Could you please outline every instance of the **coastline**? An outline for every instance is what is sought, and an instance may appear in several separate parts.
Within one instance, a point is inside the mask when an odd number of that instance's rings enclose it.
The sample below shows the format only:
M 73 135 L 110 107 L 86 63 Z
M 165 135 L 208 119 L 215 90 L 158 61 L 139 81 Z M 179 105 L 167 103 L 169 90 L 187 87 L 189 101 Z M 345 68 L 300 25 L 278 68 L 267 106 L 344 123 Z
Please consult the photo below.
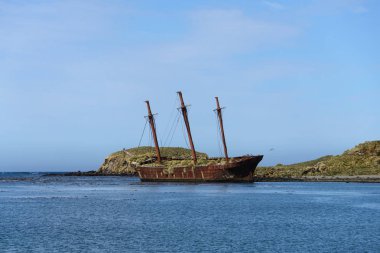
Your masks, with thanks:
M 77 172 L 56 173 L 48 173 L 42 176 L 120 176 L 133 177 L 137 177 L 137 174 L 135 173 L 104 173 L 96 171 L 89 171 L 85 172 L 79 171 L 75 171 Z
M 302 182 L 359 182 L 380 183 L 380 141 L 367 141 L 357 145 L 350 149 L 345 151 L 339 155 L 328 155 L 313 160 L 291 164 L 279 164 L 272 166 L 258 166 L 254 171 L 254 180 L 258 182 L 293 182 L 297 181 Z M 97 171 L 87 172 L 74 172 L 66 174 L 69 176 L 137 176 L 135 168 L 141 163 L 150 163 L 155 155 L 152 151 L 153 147 L 147 146 L 145 147 L 132 148 L 125 150 L 120 150 L 109 155 Z M 179 158 L 182 162 L 187 159 L 191 164 L 191 150 L 177 147 L 162 147 L 160 149 L 164 157 Z M 207 160 L 208 156 L 204 153 L 197 153 L 198 157 L 203 156 L 202 160 Z
M 356 175 L 352 176 L 338 175 L 336 176 L 314 176 L 292 177 L 277 177 L 259 176 L 255 176 L 255 182 L 345 182 L 350 183 L 348 182 L 367 183 L 380 183 L 380 175 Z M 86 172 L 76 171 L 78 172 L 58 173 L 51 173 L 43 175 L 45 176 L 106 176 L 135 177 L 139 177 L 134 173 L 113 174 L 105 173 L 100 173 L 96 171 L 90 171 Z
M 255 182 L 345 182 L 350 183 L 354 182 L 363 183 L 380 183 L 380 175 L 362 175 L 348 176 L 341 175 L 337 176 L 314 176 L 292 177 L 263 177 L 257 176 Z

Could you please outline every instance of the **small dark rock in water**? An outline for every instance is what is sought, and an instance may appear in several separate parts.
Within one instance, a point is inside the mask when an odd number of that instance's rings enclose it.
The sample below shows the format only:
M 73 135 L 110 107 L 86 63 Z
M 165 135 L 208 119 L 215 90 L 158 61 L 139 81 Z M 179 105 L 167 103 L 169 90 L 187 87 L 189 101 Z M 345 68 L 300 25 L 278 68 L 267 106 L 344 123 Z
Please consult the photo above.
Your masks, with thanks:
M 135 176 L 135 174 L 133 173 L 118 173 L 110 174 L 102 173 L 97 171 L 91 170 L 93 171 L 88 171 L 84 172 L 80 171 L 75 172 L 59 173 L 52 173 L 46 174 L 43 176 Z
M 97 176 L 100 174 L 96 171 L 90 171 L 86 172 L 76 171 L 78 172 L 73 172 L 65 173 L 64 176 Z
M 117 173 L 111 174 L 107 173 L 107 174 L 96 171 L 90 171 L 84 172 L 79 171 L 75 172 L 71 172 L 63 174 L 65 176 L 135 176 L 135 174 L 133 173 Z

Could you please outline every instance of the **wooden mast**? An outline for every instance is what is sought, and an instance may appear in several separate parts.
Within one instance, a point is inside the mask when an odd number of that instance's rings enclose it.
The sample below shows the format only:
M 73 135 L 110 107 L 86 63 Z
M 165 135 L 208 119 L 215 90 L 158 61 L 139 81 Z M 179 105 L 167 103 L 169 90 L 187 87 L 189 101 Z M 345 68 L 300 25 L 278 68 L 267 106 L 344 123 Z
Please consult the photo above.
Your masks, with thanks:
M 188 120 L 187 109 L 183 100 L 182 93 L 181 91 L 176 92 L 178 93 L 181 104 L 181 109 L 184 120 L 186 127 L 188 135 L 190 145 L 192 153 L 192 157 L 195 164 L 197 161 L 196 152 L 194 146 L 190 129 L 189 121 Z
M 155 145 L 155 148 L 157 156 L 157 160 L 160 164 L 161 162 L 161 156 L 159 147 L 157 139 L 156 129 L 155 128 L 154 117 L 151 111 L 150 105 L 148 100 L 146 101 L 145 101 L 147 106 L 148 112 L 148 117 L 150 125 L 152 132 L 153 137 Z
M 225 138 L 223 123 L 222 114 L 222 108 L 220 108 L 220 106 L 219 102 L 218 97 L 215 97 L 216 101 L 217 107 L 216 109 L 219 121 L 221 134 L 224 150 L 225 157 L 227 162 L 229 161 L 229 159 L 227 149 Z

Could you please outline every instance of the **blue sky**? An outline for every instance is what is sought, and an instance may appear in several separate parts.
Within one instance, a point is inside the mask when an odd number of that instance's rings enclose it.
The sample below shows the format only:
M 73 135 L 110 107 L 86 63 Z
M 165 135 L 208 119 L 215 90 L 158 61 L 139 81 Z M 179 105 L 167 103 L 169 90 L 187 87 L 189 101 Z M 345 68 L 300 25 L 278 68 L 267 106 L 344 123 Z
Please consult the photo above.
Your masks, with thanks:
M 362 141 L 379 139 L 380 113 L 379 99 L 380 91 L 380 1 L 351 0 L 289 1 L 262 0 L 252 1 L 43 1 L 0 1 L 0 171 L 57 171 L 97 169 L 108 154 L 117 150 L 137 146 L 145 121 L 146 109 L 143 100 L 150 99 L 153 112 L 158 112 L 156 121 L 161 140 L 165 141 L 169 122 L 175 117 L 176 91 L 183 90 L 185 102 L 190 104 L 190 120 L 196 149 L 206 152 L 213 156 L 219 155 L 214 108 L 214 96 L 219 96 L 221 104 L 227 108 L 224 113 L 226 134 L 230 155 L 253 154 L 265 154 L 263 165 L 298 162 L 329 154 L 338 154 Z M 186 146 L 180 124 L 170 145 Z M 143 138 L 143 144 L 149 144 L 148 138 Z

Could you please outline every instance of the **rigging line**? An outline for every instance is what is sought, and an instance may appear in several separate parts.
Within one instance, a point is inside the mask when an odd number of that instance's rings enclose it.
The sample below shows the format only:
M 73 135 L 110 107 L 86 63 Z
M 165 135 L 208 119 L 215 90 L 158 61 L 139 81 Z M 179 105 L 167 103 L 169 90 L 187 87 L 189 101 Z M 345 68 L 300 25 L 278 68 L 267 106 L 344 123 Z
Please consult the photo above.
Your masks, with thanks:
M 177 111 L 177 113 L 175 115 L 171 124 L 171 126 L 167 136 L 165 140 L 165 145 L 171 146 L 170 145 L 171 143 L 176 130 L 179 122 L 178 123 L 180 116 L 180 112 L 178 107 L 177 109 L 174 103 L 174 109 L 175 107 Z M 175 103 L 179 103 L 179 99 L 176 95 L 175 99 Z M 168 142 L 169 140 L 169 144 Z
M 223 156 L 222 146 L 221 137 L 222 139 L 221 135 L 220 130 L 221 132 L 220 127 L 218 127 L 218 134 L 219 136 L 218 141 L 219 153 L 222 158 Z
M 149 131 L 148 129 L 149 133 L 148 132 L 147 146 L 149 147 L 151 140 L 151 135 L 152 135 L 151 131 L 151 127 L 149 125 Z
M 224 146 L 222 134 L 222 130 L 220 124 L 219 127 L 219 133 L 220 139 L 219 137 L 220 142 L 221 156 L 224 157 L 225 155 L 224 150 Z M 224 106 L 221 111 L 221 116 L 223 119 L 223 114 Z
M 185 140 L 186 145 L 189 150 L 189 147 L 186 136 L 184 128 L 184 124 L 181 120 L 182 133 Z
M 166 145 L 169 139 L 172 134 L 172 132 L 175 126 L 178 116 L 179 118 L 179 113 L 177 110 L 177 114 L 175 116 L 174 121 L 172 121 L 171 126 L 167 135 L 166 136 L 164 143 L 164 145 Z
M 220 131 L 219 119 L 216 111 L 215 110 L 215 115 L 217 130 L 217 138 L 219 153 L 220 156 L 222 156 L 221 142 L 220 143 L 221 135 L 220 133 L 221 129 Z
M 159 133 L 158 129 L 156 125 L 156 120 L 154 117 L 153 120 L 154 127 L 156 131 L 157 138 L 160 139 L 157 141 L 161 142 L 159 144 L 162 148 L 162 139 L 160 134 Z
M 142 139 L 144 135 L 146 128 L 148 120 L 147 117 L 146 119 L 143 131 L 141 136 L 140 139 L 138 146 L 139 147 L 140 147 Z
M 174 102 L 172 108 L 172 110 L 170 114 L 169 120 L 168 120 L 163 133 L 164 135 L 162 136 L 170 136 L 170 130 L 172 126 L 176 119 L 175 117 L 173 123 L 171 123 L 174 115 L 176 117 L 174 114 L 175 113 L 177 100 L 178 99 L 176 95 L 174 98 Z M 170 129 L 168 129 L 169 127 L 170 125 Z M 166 131 L 169 130 L 169 132 Z M 166 137 L 165 140 L 167 139 Z M 164 143 L 165 144 L 166 140 Z
M 180 119 L 180 115 L 179 113 L 177 119 L 174 130 L 172 133 L 172 137 L 171 135 L 170 141 L 168 145 L 170 146 L 173 139 L 174 135 L 179 123 Z
M 151 127 L 150 129 L 149 142 L 149 146 L 151 150 L 151 154 L 154 154 L 154 147 L 152 146 L 153 140 L 153 133 Z
M 214 113 L 215 117 L 216 128 L 217 144 L 219 153 L 219 157 L 221 155 L 220 144 L 220 138 L 219 127 L 218 123 L 219 125 L 218 119 L 217 112 L 214 112 L 215 114 Z
M 170 125 L 169 131 L 164 130 L 166 131 L 165 132 L 163 136 L 164 136 L 164 139 L 163 146 L 166 146 L 168 138 L 170 137 L 171 130 L 172 128 L 174 123 L 171 123 L 170 122 L 172 122 L 172 118 L 171 118 L 169 123 L 168 125 Z
M 171 145 L 172 141 L 178 127 L 179 123 L 181 119 L 182 111 L 181 112 L 181 107 L 178 107 L 177 110 L 177 116 L 174 126 L 173 131 L 171 136 L 169 145 Z M 176 98 L 177 103 L 180 104 L 181 104 L 181 102 L 178 96 Z M 181 123 L 182 125 L 182 120 Z

